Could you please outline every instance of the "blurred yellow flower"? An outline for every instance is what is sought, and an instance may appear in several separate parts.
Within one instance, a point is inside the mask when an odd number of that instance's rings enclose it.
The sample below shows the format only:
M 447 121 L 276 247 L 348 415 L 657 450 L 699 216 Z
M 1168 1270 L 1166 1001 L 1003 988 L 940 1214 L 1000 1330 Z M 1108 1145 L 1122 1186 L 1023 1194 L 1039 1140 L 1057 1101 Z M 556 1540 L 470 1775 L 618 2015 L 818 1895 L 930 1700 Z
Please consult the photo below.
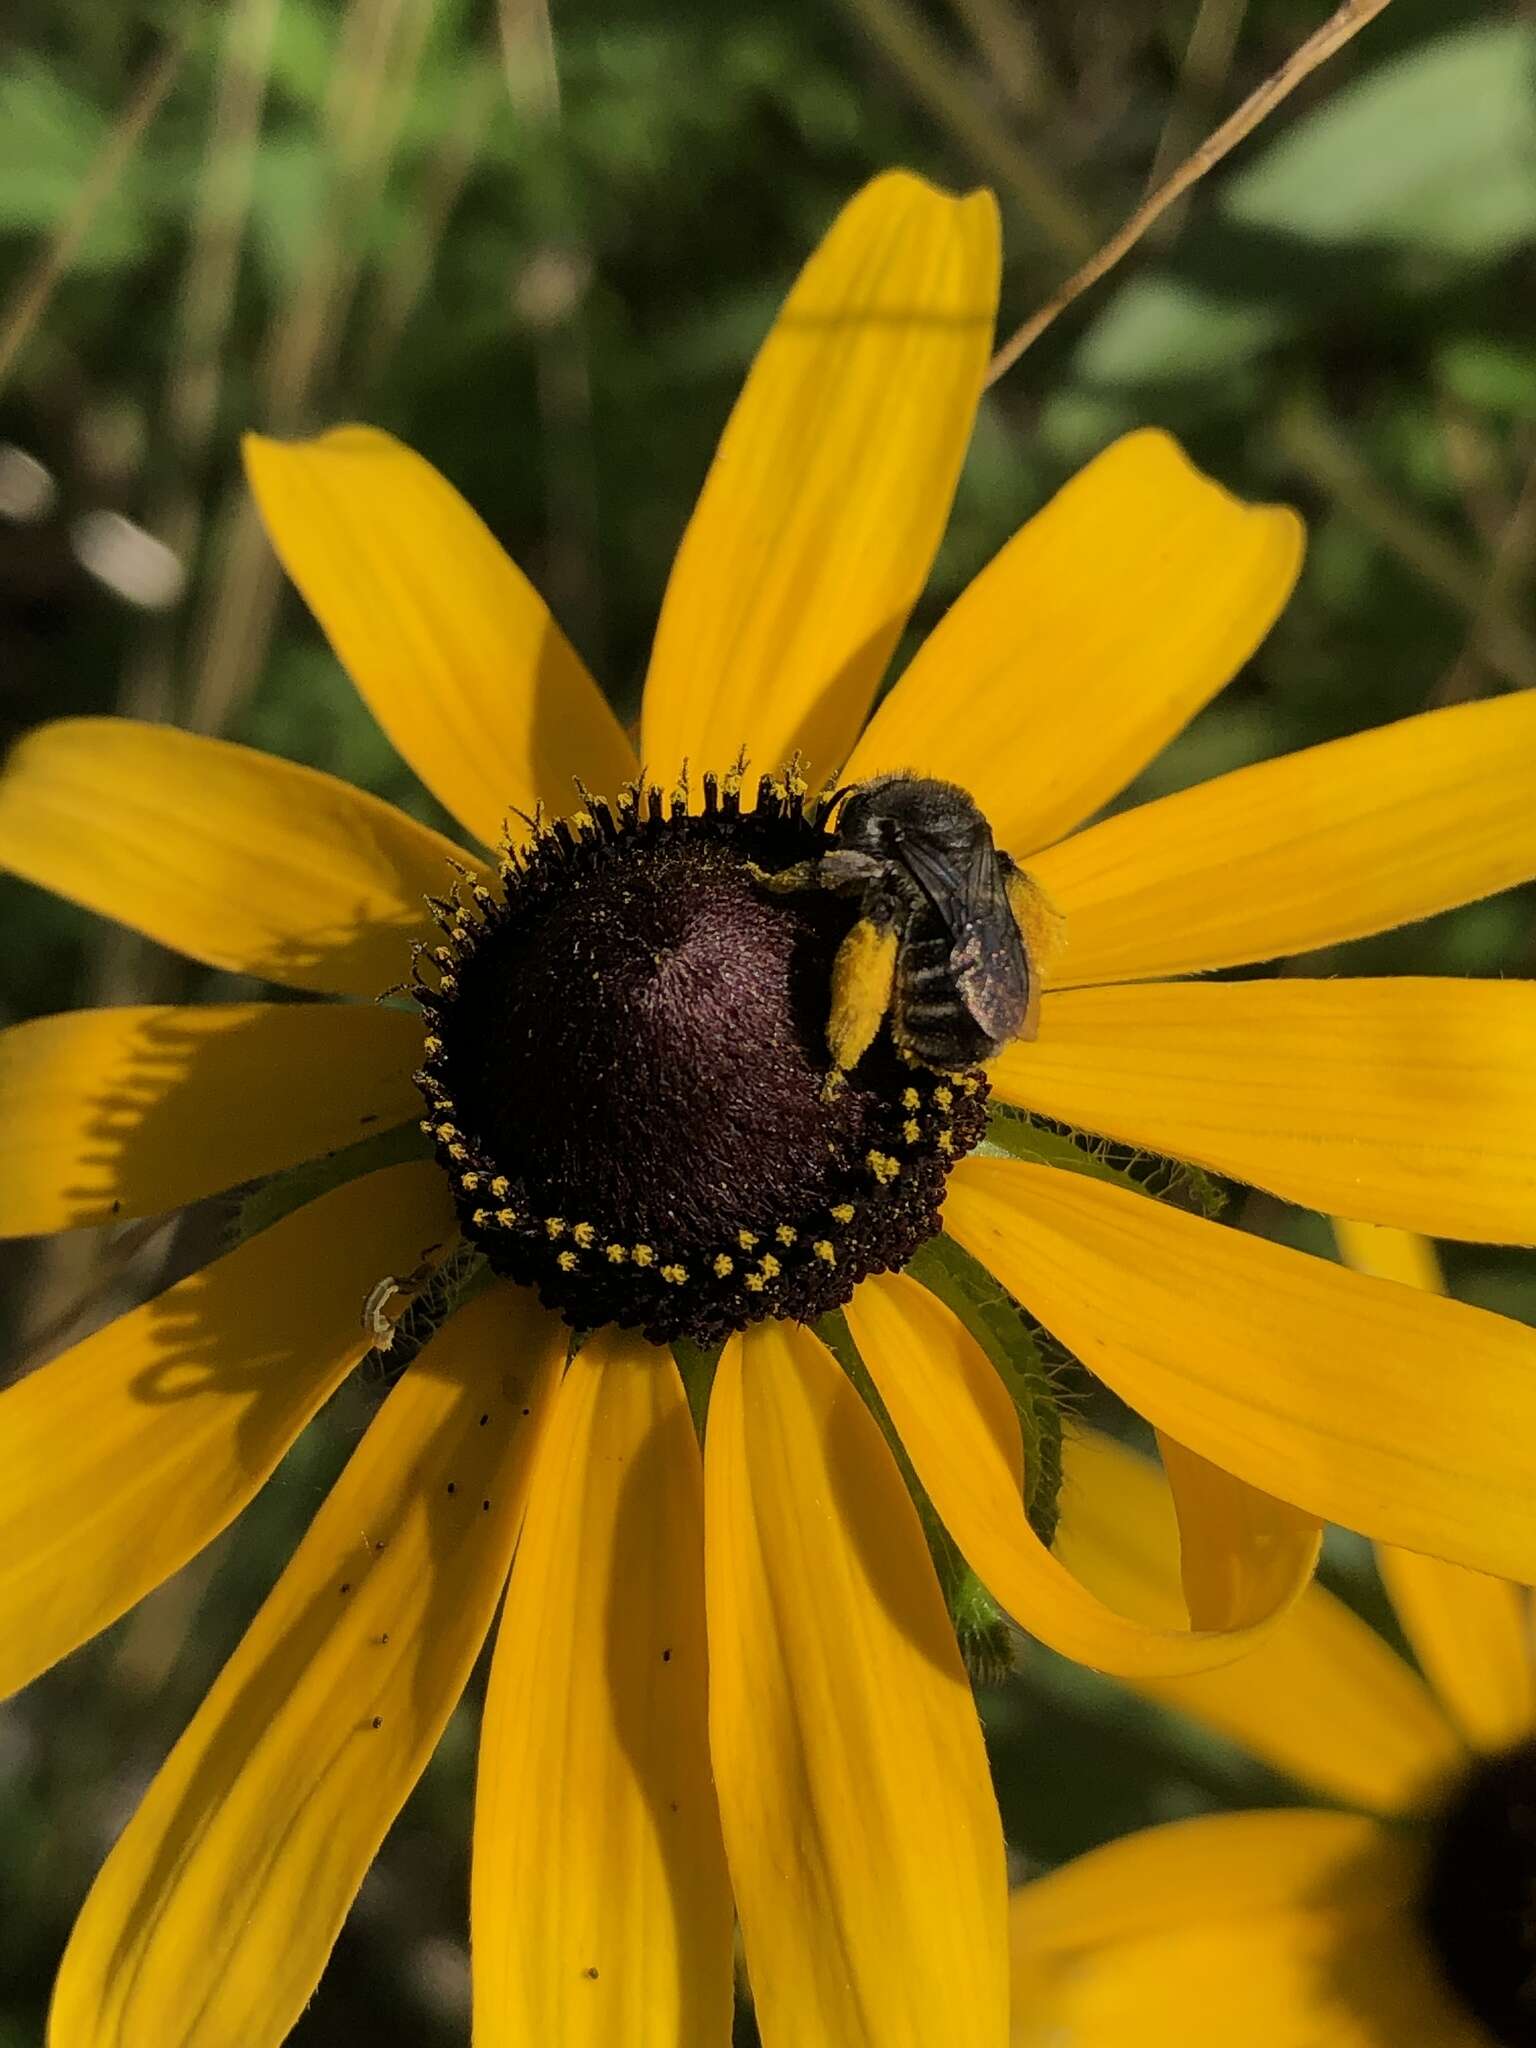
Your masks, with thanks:
M 118 1009 L 40 1020 L 0 1037 L 0 1229 L 24 1234 L 152 1213 L 294 1165 L 419 1115 L 418 1074 L 437 1158 L 378 1169 L 321 1195 L 0 1398 L 0 1691 L 16 1687 L 120 1614 L 227 1525 L 400 1306 L 469 1240 L 503 1278 L 447 1318 L 411 1366 L 100 1875 L 63 1964 L 52 2048 L 277 2042 L 304 2006 L 370 1860 L 452 1710 L 506 1584 L 481 1752 L 472 1907 L 478 2042 L 725 2043 L 735 1907 L 769 2047 L 938 2041 L 1002 2044 L 1008 2023 L 1003 1845 L 973 1703 L 917 1515 L 880 1425 L 804 1317 L 837 1302 L 922 1486 L 990 1593 L 1046 1642 L 1116 1672 L 1185 1674 L 1262 1640 L 1308 1579 L 1322 1516 L 1492 1570 L 1536 1574 L 1536 1336 L 1503 1320 L 1308 1259 L 1041 1157 L 975 1156 L 987 1080 L 904 1068 L 883 1039 L 833 1102 L 820 1092 L 834 902 L 764 894 L 746 861 L 815 836 L 790 770 L 744 805 L 734 762 L 861 780 L 900 768 L 962 784 L 1066 918 L 1032 1043 L 1010 1046 L 989 1076 L 1003 1101 L 1363 1218 L 1510 1243 L 1532 1237 L 1536 1120 L 1532 990 L 1498 984 L 1165 980 L 1363 935 L 1536 873 L 1536 701 L 1464 705 L 1258 767 L 1079 830 L 1229 680 L 1285 603 L 1302 551 L 1293 514 L 1238 504 L 1156 431 L 1118 441 L 1027 524 L 943 619 L 878 709 L 870 706 L 934 557 L 980 396 L 998 293 L 996 209 L 892 174 L 854 198 L 803 273 L 754 365 L 676 559 L 647 677 L 637 753 L 541 600 L 450 486 L 387 435 L 351 426 L 307 444 L 251 443 L 250 478 L 274 544 L 383 730 L 473 841 L 497 848 L 510 810 L 530 821 L 499 867 L 330 777 L 223 742 L 120 720 L 71 720 L 26 737 L 0 780 L 0 862 L 209 964 L 330 997 L 372 998 L 418 969 L 425 1015 L 363 1001 Z M 968 1327 L 901 1268 L 943 1203 L 950 1233 L 1160 1432 L 1183 1527 L 1192 1630 L 1100 1601 L 1031 1532 L 1017 1412 Z M 725 1332 L 702 1454 L 675 1359 L 663 1339 Z M 601 1326 L 568 1362 L 569 1323 Z
M 1022 1890 L 1013 1901 L 1014 2048 L 1230 2048 L 1399 2048 L 1525 2048 L 1536 2036 L 1536 1955 L 1530 1907 L 1536 1878 L 1536 1639 L 1528 1587 L 1383 1545 L 1376 1557 L 1387 1594 L 1423 1677 L 1351 1610 L 1316 1585 L 1303 1594 L 1282 1631 L 1237 1667 L 1144 1689 L 1228 1736 L 1330 1803 L 1326 1808 L 1219 1814 L 1147 1830 L 1101 1848 Z M 1177 1607 L 1177 1534 L 1167 1493 L 1146 1461 L 1100 1439 L 1080 1446 L 1080 1461 L 1123 1487 L 1120 1526 L 1076 1527 L 1078 1568 L 1151 1614 Z M 1405 1234 L 1344 1225 L 1340 1233 L 1350 1263 L 1408 1284 L 1429 1285 L 1436 1275 L 1430 1248 Z

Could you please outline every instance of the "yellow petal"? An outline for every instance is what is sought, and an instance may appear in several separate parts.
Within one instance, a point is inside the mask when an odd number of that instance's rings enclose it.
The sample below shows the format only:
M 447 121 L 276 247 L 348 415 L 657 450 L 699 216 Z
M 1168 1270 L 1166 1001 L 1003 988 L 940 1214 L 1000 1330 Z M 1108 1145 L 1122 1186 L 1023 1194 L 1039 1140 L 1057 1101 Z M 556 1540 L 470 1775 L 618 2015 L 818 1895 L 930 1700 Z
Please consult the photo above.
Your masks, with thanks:
M 1536 1575 L 1536 1333 L 1501 1317 L 1365 1276 L 1205 1220 L 1096 1178 L 1010 1160 L 971 1159 L 951 1176 L 945 1225 L 1035 1316 L 1132 1406 L 1202 1456 L 1278 1499 L 1382 1539 L 1524 1581 Z
M 1417 1659 L 1467 1740 L 1477 1748 L 1495 1753 L 1526 1738 L 1536 1726 L 1536 1641 L 1533 1637 L 1530 1597 L 1526 1588 L 1432 1558 L 1384 1545 L 1376 1553 L 1383 1581 Z
M 1051 978 L 1059 986 L 1141 979 L 1263 960 L 1384 930 L 1493 893 L 1536 874 L 1536 690 L 1490 701 L 1449 707 L 1238 771 L 1105 821 L 1030 860 L 1031 871 L 1067 917 L 1068 945 Z
M 1245 505 L 1197 470 L 1167 433 L 1145 429 L 1122 438 L 1096 458 L 1014 537 L 947 613 L 870 723 L 845 771 L 847 781 L 914 766 L 967 787 L 988 816 L 999 842 L 1022 856 L 1069 831 L 1122 789 L 1232 677 L 1266 635 L 1294 585 L 1305 545 L 1302 524 L 1287 508 Z
M 406 761 L 452 814 L 485 845 L 497 845 L 512 806 L 529 812 L 540 799 L 561 815 L 577 808 L 573 776 L 609 793 L 636 773 L 635 757 L 613 713 L 542 600 L 475 512 L 432 466 L 386 433 L 349 425 L 307 442 L 279 442 L 252 435 L 243 444 L 249 482 L 277 553 L 376 719 Z
M 1197 1627 L 1207 1629 L 1237 1628 L 1285 1609 L 1312 1577 L 1322 1540 L 1319 1520 L 1239 1480 L 1160 1432 L 1159 1447 L 1176 1510 L 1180 1534 L 1181 1580 L 1189 1615 Z
M 408 974 L 410 940 L 432 933 L 422 898 L 448 886 L 453 845 L 390 806 L 328 776 L 231 743 L 123 719 L 62 720 L 31 732 L 13 749 L 0 776 L 0 865 L 208 964 L 321 991 L 374 996 Z
M 506 1577 L 537 1445 L 568 1334 L 527 1295 L 500 1288 L 479 1297 L 439 1331 L 390 1396 L 291 1561 L 109 1857 L 75 1926 L 54 1997 L 49 2048 L 223 2048 L 275 2048 L 298 2019 L 384 1833 L 424 1766 L 466 1683 Z
M 1327 1897 L 1342 1870 L 1376 1881 L 1384 1895 L 1404 1904 L 1412 1895 L 1412 1858 L 1400 1863 L 1392 1854 L 1393 1837 L 1376 1822 L 1358 1816 L 1302 1809 L 1212 1815 L 1145 1829 L 1078 1858 L 1013 1895 L 1011 1918 L 1013 1940 L 1038 1953 L 1061 1953 L 1104 1946 L 1209 1920 L 1240 1919 Z
M 45 1232 L 156 1213 L 341 1147 L 419 1114 L 420 1099 L 409 1078 L 420 1053 L 422 1028 L 416 1014 L 364 1005 L 244 1004 L 200 1007 L 128 1006 L 43 1018 L 0 1032 L 0 1237 Z
M 371 1345 L 362 1308 L 381 1277 L 411 1272 L 432 1250 L 445 1251 L 456 1230 L 446 1184 L 435 1167 L 422 1163 L 366 1175 L 300 1210 L 0 1393 L 0 1698 L 108 1624 L 211 1540 L 253 1496 L 315 1411 Z
M 1414 1849 L 1377 1825 L 1344 1815 L 1306 1811 L 1211 1816 L 1144 1831 L 1096 1851 L 1015 1894 L 1012 1925 L 1016 1995 L 1013 2048 L 1322 2048 L 1397 2048 L 1484 2048 L 1483 2038 L 1448 1999 L 1413 1922 L 1412 1901 L 1419 1868 Z
M 847 1309 L 850 1330 L 927 1495 L 970 1565 L 997 1601 L 1026 1629 L 1062 1654 L 1101 1670 L 1132 1676 L 1210 1669 L 1250 1651 L 1280 1617 L 1312 1575 L 1316 1538 L 1292 1552 L 1293 1574 L 1288 1583 L 1267 1583 L 1268 1607 L 1255 1604 L 1229 1632 L 1189 1633 L 1175 1613 L 1151 1626 L 1102 1602 L 1039 1542 L 1025 1516 L 1020 1489 L 1021 1445 L 1017 1417 L 991 1364 L 951 1310 L 906 1276 L 882 1275 L 863 1282 Z
M 1527 1737 L 1536 1723 L 1536 1647 L 1528 1589 L 1391 1546 L 1379 1546 L 1376 1557 L 1383 1581 L 1416 1657 L 1470 1744 L 1495 1753 Z M 1343 1260 L 1355 1269 L 1405 1281 L 1437 1294 L 1443 1287 L 1434 1247 L 1412 1233 L 1334 1222 L 1334 1228 Z
M 988 192 L 957 201 L 903 171 L 875 179 L 845 207 L 797 282 L 761 349 L 726 429 L 678 555 L 664 600 L 644 700 L 641 755 L 651 772 L 667 782 L 687 757 L 695 769 L 727 769 L 744 745 L 757 770 L 774 769 L 796 746 L 806 751 L 816 778 L 835 769 L 850 748 L 938 547 L 977 407 L 995 319 L 1000 256 L 997 210 Z
M 1420 1234 L 1396 1228 L 1332 1217 L 1330 1221 L 1342 1260 L 1355 1270 L 1379 1278 L 1395 1280 L 1438 1293 L 1444 1291 L 1438 1258 L 1433 1245 Z
M 818 1339 L 801 1326 L 771 1321 L 726 1345 L 712 1393 L 705 1451 L 711 1741 L 733 1883 L 765 2048 L 926 2048 L 954 2038 L 955 2014 L 963 2011 L 966 2048 L 989 2048 L 1007 2038 L 1003 1843 L 976 1714 L 916 1514 L 878 1427 Z
M 1352 1610 L 1314 1583 L 1290 1610 L 1283 1625 L 1241 1660 L 1191 1676 L 1136 1678 L 1135 1689 L 1198 1720 L 1323 1796 L 1389 1815 L 1418 1809 L 1465 1761 L 1465 1752 L 1428 1689 L 1400 1656 Z M 1171 1491 L 1156 1465 L 1096 1431 L 1075 1428 L 1066 1440 L 1057 1549 L 1065 1565 L 1106 1601 L 1155 1625 L 1173 1626 L 1182 1615 L 1181 1544 Z
M 1007 1047 L 992 1072 L 1004 1098 L 1072 1125 L 1201 1164 L 1307 1206 L 1451 1237 L 1522 1244 L 1536 1243 L 1536 987 L 1529 983 L 1407 979 L 1185 984 L 1079 990 L 1044 997 L 1037 1042 Z
M 590 1340 L 568 1367 L 539 1463 L 496 1649 L 482 1733 L 472 1896 L 476 2048 L 683 2048 L 726 2048 L 731 2020 L 731 1905 L 707 1754 L 701 1460 L 684 1393 L 670 1354 L 611 1329 Z

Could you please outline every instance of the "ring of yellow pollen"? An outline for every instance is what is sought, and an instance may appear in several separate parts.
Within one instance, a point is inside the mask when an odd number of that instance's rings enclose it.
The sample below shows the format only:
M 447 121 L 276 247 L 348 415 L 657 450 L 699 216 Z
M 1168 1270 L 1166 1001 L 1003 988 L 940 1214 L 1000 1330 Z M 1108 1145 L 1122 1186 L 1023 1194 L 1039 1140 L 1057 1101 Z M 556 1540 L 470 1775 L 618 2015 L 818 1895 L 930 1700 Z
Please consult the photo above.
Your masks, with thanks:
M 740 774 L 703 777 L 703 810 L 691 812 L 686 792 L 633 784 L 611 803 L 582 791 L 583 811 L 551 825 L 535 819 L 529 845 L 503 849 L 499 895 L 473 880 L 433 906 L 444 942 L 417 952 L 414 989 L 425 1023 L 423 1123 L 451 1180 L 462 1228 L 500 1274 L 531 1286 L 576 1328 L 624 1324 L 659 1342 L 682 1336 L 705 1345 L 768 1315 L 809 1321 L 846 1301 L 866 1274 L 899 1268 L 937 1230 L 947 1171 L 983 1134 L 987 1088 L 981 1072 L 942 1073 L 910 1063 L 883 1028 L 842 1087 L 828 1087 L 827 1033 L 835 955 L 858 914 L 857 902 L 817 889 L 777 894 L 760 880 L 830 848 L 828 799 L 807 802 L 798 776 L 762 777 L 753 807 L 742 807 Z
M 1420 1925 L 1449 1985 L 1494 2041 L 1508 2048 L 1536 2048 L 1536 1744 L 1528 1741 L 1502 1753 L 1478 1759 L 1455 1786 L 1435 1823 L 1419 1911 Z

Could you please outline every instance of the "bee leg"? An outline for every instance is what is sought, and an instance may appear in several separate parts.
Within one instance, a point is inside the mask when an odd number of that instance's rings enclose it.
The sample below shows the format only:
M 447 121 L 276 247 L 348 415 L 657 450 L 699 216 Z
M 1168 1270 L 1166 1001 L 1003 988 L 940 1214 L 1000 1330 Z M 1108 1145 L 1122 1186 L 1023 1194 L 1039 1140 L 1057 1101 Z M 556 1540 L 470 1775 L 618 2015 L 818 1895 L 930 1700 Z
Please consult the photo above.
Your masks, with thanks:
M 800 862 L 775 872 L 765 870 L 755 863 L 746 863 L 753 881 L 775 893 L 791 893 L 814 889 L 842 892 L 863 890 L 884 878 L 885 864 L 873 857 L 851 849 L 836 848 L 821 857 Z
M 1041 886 L 1006 854 L 999 855 L 1005 873 L 1008 899 L 1024 945 L 1029 972 L 1029 994 L 1024 1022 L 1017 1036 L 1032 1041 L 1037 1035 L 1040 994 L 1048 969 L 1065 947 L 1067 935 L 1065 917 Z
M 814 859 L 801 862 L 775 872 L 768 871 L 755 862 L 747 862 L 747 870 L 752 880 L 762 887 L 774 893 L 795 893 L 820 887 L 819 861 Z
M 822 1089 L 823 1100 L 833 1100 L 844 1085 L 846 1076 L 870 1047 L 890 1005 L 900 937 L 893 907 L 884 899 L 877 899 L 850 929 L 840 945 L 833 966 L 831 1004 L 827 1028 L 827 1043 L 833 1062 Z

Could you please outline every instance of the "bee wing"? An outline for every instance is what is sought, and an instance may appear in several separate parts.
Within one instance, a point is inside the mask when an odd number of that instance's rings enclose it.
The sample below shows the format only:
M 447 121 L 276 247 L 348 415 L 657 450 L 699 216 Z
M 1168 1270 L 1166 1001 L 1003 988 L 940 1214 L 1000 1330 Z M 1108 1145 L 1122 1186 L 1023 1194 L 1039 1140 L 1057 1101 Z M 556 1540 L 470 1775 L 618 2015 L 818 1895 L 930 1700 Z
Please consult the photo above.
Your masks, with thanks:
M 1008 896 L 1004 869 L 988 833 L 978 833 L 962 856 L 927 834 L 903 833 L 899 856 L 951 937 L 950 965 L 961 1000 L 978 1026 L 1000 1046 L 1022 1029 L 1028 1002 L 1028 969 L 1023 944 Z

